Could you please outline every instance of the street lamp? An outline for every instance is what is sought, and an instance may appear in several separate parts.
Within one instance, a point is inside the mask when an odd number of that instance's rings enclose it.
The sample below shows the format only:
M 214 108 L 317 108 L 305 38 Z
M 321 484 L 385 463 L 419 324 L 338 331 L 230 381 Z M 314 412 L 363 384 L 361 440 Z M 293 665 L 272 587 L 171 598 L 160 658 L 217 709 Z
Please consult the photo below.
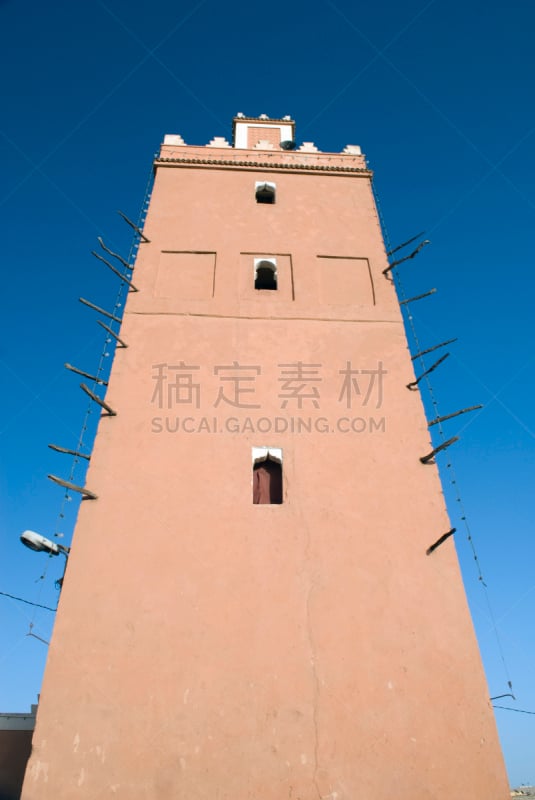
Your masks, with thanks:
M 25 546 L 34 551 L 41 552 L 45 552 L 51 555 L 56 555 L 63 554 L 67 558 L 71 548 L 56 543 L 33 531 L 27 530 L 20 535 L 20 540 Z

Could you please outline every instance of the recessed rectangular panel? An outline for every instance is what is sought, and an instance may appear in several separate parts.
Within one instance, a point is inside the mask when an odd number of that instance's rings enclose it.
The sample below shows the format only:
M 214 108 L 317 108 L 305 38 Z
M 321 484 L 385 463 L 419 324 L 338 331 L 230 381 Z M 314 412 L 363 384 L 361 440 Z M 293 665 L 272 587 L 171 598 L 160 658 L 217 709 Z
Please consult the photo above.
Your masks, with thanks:
M 190 300 L 209 300 L 213 296 L 216 256 L 215 252 L 195 252 L 166 251 L 161 252 L 155 289 L 155 297 Z
M 320 302 L 326 305 L 375 305 L 374 289 L 368 259 L 355 257 L 318 256 Z

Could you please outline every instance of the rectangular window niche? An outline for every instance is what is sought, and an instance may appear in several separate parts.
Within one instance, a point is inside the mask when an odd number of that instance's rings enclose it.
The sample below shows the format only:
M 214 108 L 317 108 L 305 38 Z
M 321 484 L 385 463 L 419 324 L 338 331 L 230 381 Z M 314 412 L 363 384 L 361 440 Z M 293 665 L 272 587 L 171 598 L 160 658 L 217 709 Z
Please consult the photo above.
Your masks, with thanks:
M 253 504 L 258 505 L 283 504 L 283 472 L 282 449 L 273 447 L 252 447 L 253 487 Z
M 266 301 L 279 302 L 291 301 L 295 299 L 294 288 L 292 258 L 289 254 L 255 251 L 257 252 L 240 252 L 239 257 L 239 298 L 254 300 L 258 303 L 258 308 L 266 307 Z

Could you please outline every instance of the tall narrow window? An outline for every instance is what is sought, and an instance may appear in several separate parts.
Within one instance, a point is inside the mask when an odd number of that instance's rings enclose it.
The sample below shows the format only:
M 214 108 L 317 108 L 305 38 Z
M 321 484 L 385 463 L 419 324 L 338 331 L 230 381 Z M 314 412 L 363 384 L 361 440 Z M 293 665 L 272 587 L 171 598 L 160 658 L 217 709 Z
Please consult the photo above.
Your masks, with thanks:
M 270 204 L 274 204 L 276 196 L 276 184 L 271 182 L 255 182 L 255 197 L 257 203 Z
M 282 463 L 282 451 L 278 448 L 253 448 L 253 504 L 282 504 L 283 500 Z
M 255 289 L 260 290 L 277 290 L 277 265 L 275 259 L 255 259 L 254 264 L 254 269 Z

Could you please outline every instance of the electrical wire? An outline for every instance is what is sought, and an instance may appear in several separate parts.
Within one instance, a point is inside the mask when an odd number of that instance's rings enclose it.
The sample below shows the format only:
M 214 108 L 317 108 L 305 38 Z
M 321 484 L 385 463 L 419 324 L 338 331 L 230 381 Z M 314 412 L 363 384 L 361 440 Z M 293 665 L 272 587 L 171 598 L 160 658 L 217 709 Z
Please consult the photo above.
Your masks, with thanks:
M 456 474 L 451 459 L 445 466 L 450 475 L 450 483 L 454 489 L 455 500 L 458 505 L 460 516 L 473 557 L 476 566 L 479 582 L 483 588 L 487 609 L 496 641 L 498 651 L 506 678 L 507 684 L 512 690 L 512 684 L 496 622 L 490 599 L 487 585 L 484 580 L 482 570 L 464 505 L 459 490 Z M 384 218 L 376 189 L 372 180 L 372 189 L 377 209 L 379 224 L 382 229 L 387 250 L 391 252 L 391 246 Z M 437 417 L 440 417 L 438 403 L 429 376 L 425 374 L 425 382 L 433 408 Z M 407 317 L 410 329 L 417 352 L 420 353 L 421 347 L 410 308 L 407 308 Z M 398 269 L 391 274 L 394 284 L 402 301 L 406 300 L 406 294 L 400 274 Z M 440 421 L 436 427 L 442 440 L 446 441 L 446 435 Z M 425 371 L 425 361 L 421 353 L 418 360 Z
M 493 705 L 493 708 L 504 710 L 512 711 L 517 713 L 521 713 L 531 715 L 535 715 L 535 711 L 531 711 L 520 709 L 510 707 L 506 707 L 499 705 Z
M 57 612 L 57 608 L 52 608 L 48 606 L 33 602 L 13 595 L 6 592 L 0 591 L 0 595 L 4 596 L 23 603 L 53 612 Z
M 111 362 L 105 360 L 111 355 L 110 350 L 116 346 L 116 340 L 107 333 L 106 335 L 92 386 L 93 391 L 102 385 L 102 379 L 106 364 L 110 364 L 107 372 L 111 371 Z M 152 163 L 147 181 L 141 210 L 138 219 L 138 228 L 142 229 L 148 208 L 154 175 Z M 84 441 L 89 425 L 90 418 L 93 412 L 93 400 L 89 399 L 75 450 L 82 452 L 84 447 Z M 65 516 L 66 503 L 72 502 L 71 490 L 67 489 L 64 494 L 54 528 L 54 536 L 58 538 Z M 88 461 L 81 456 L 75 455 L 71 463 L 68 480 L 73 483 L 77 470 L 80 465 L 86 468 L 84 474 L 79 480 L 80 485 L 84 485 Z M 120 283 L 113 308 L 114 315 L 122 308 L 125 294 L 128 290 L 128 272 Z M 129 271 L 133 270 L 141 236 L 135 232 L 131 241 L 127 262 L 131 265 Z M 37 597 L 40 597 L 48 572 L 48 562 L 38 580 L 42 583 Z M 33 626 L 35 615 L 30 623 L 30 632 Z M 32 605 L 40 607 L 40 603 L 32 603 Z M 117 324 L 120 330 L 120 323 Z

